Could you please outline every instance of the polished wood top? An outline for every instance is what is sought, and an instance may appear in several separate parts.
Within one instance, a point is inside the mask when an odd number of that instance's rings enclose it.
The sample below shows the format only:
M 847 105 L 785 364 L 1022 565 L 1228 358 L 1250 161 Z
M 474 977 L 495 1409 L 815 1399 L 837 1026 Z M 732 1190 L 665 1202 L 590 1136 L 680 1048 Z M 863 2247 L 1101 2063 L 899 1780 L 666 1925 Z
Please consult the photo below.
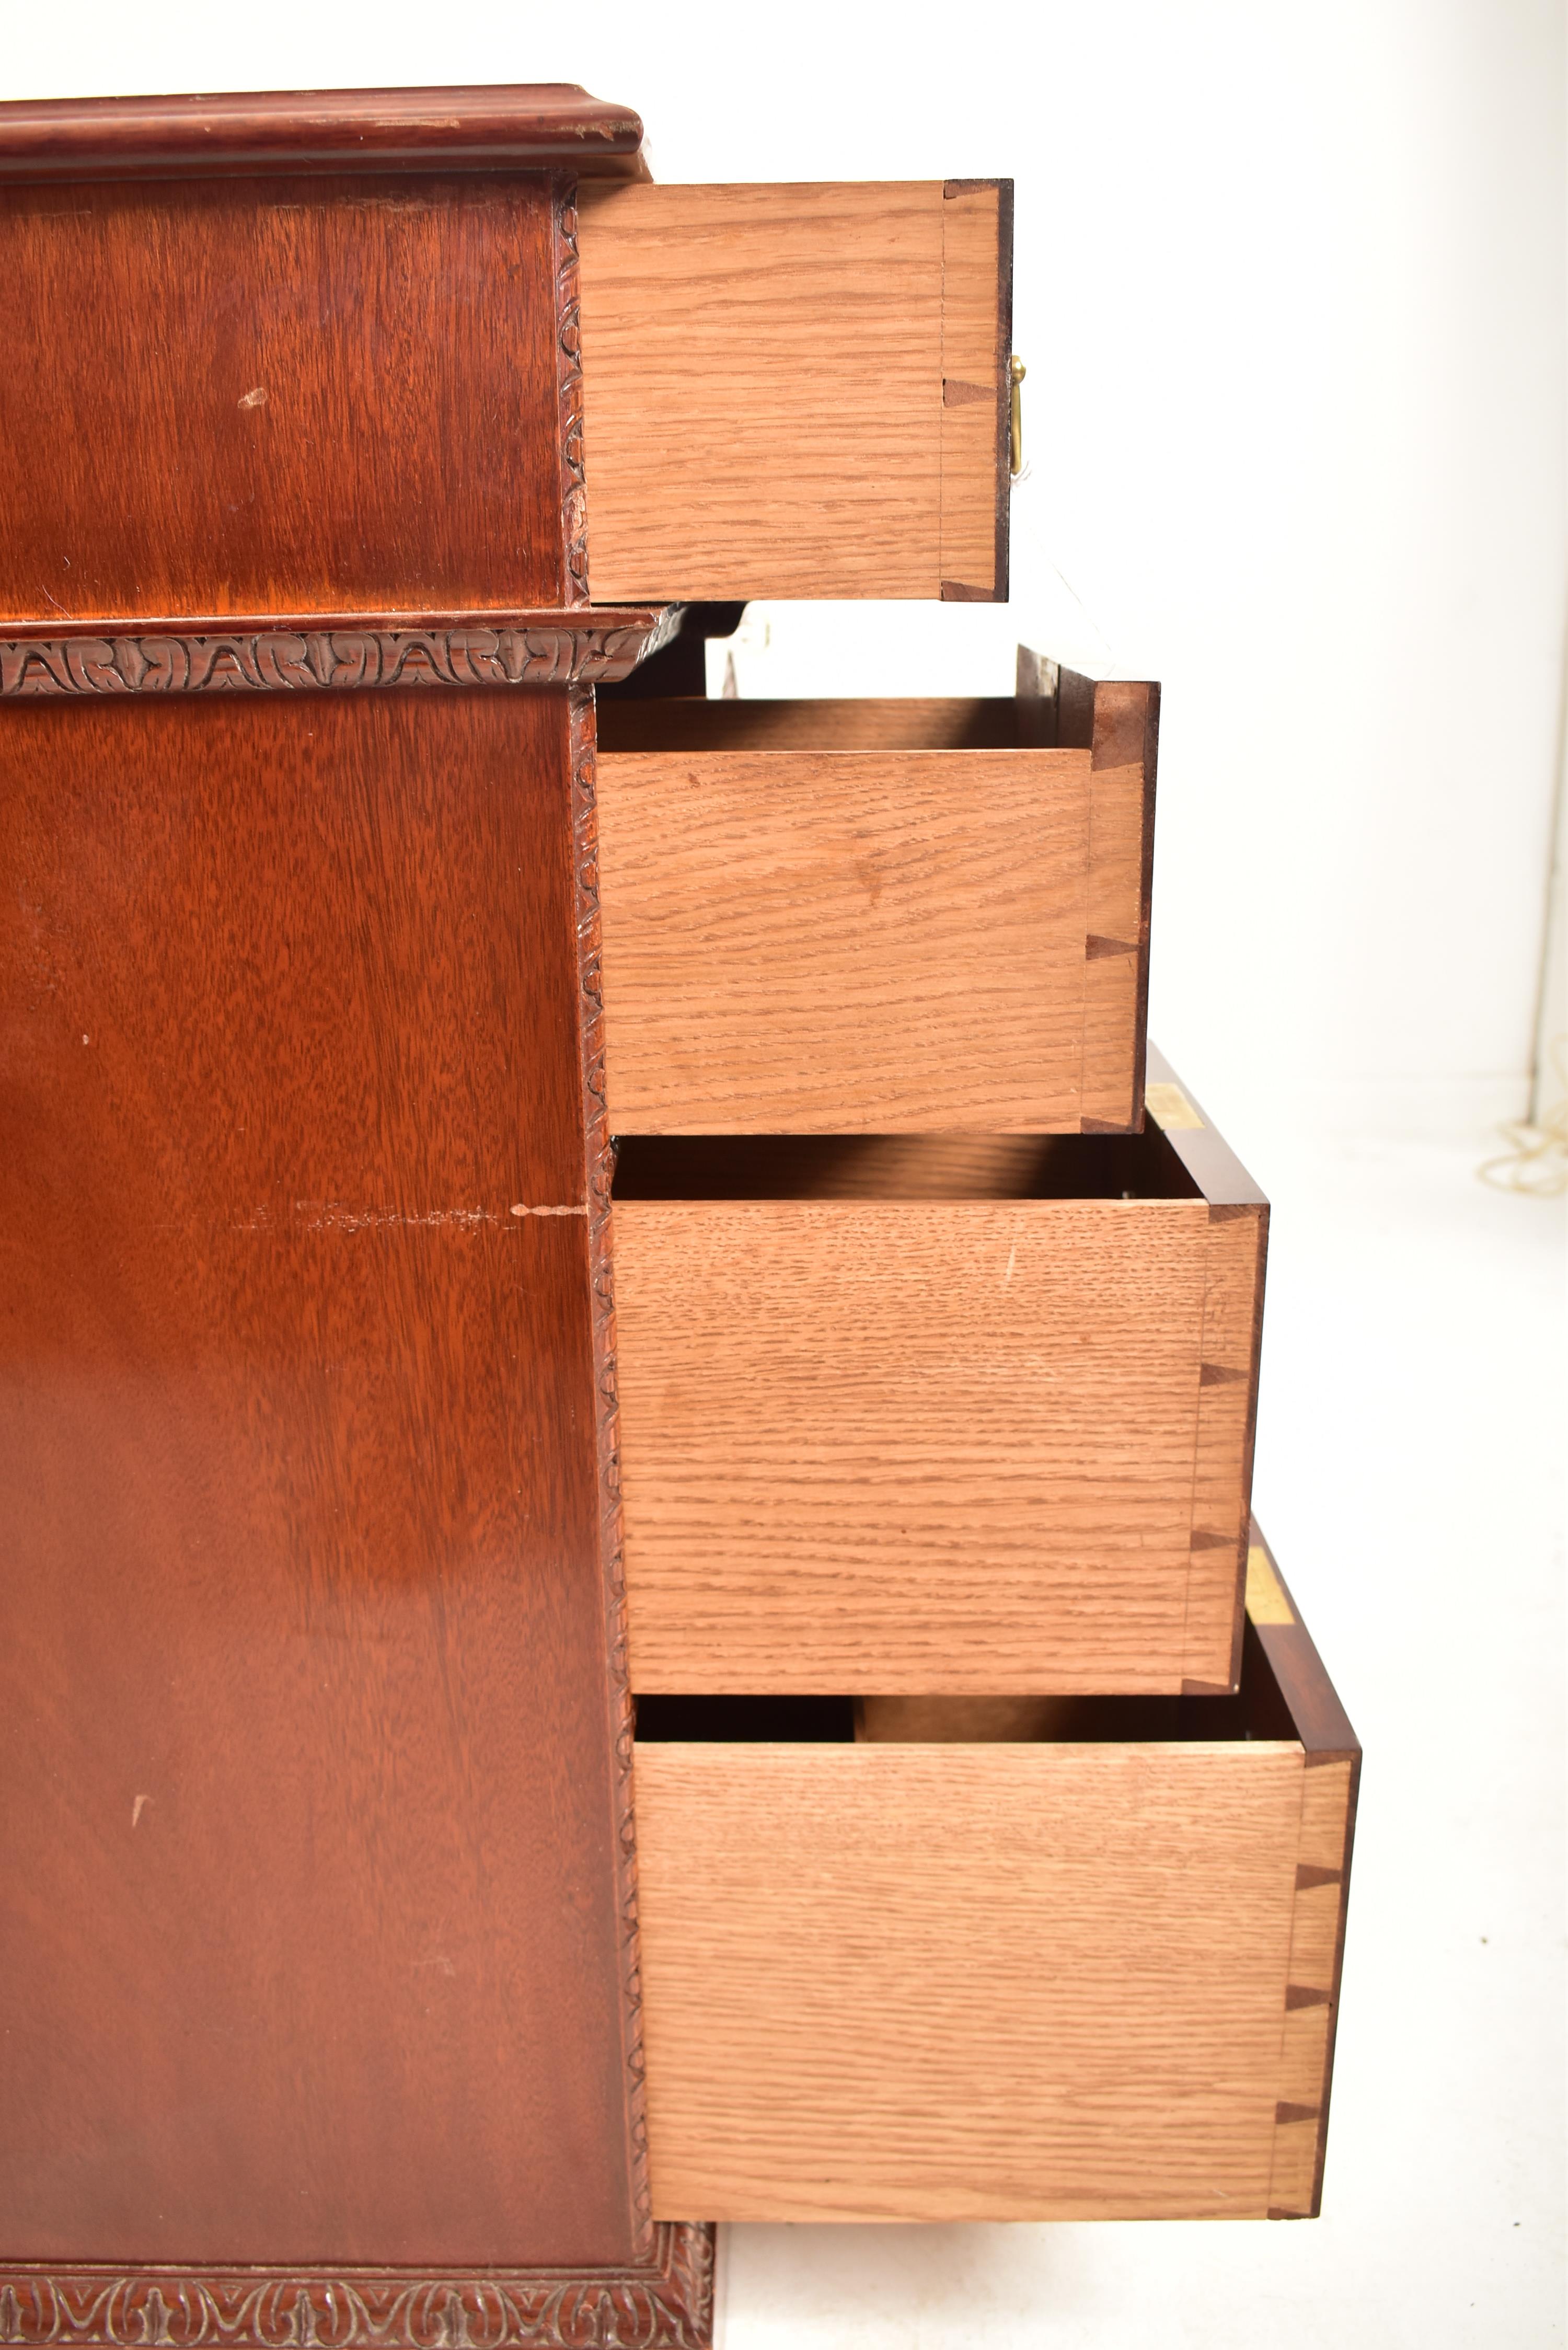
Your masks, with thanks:
M 0 180 L 49 180 L 204 177 L 306 171 L 441 172 L 566 167 L 582 175 L 646 178 L 639 158 L 643 126 L 634 110 L 595 99 L 576 84 L 547 84 L 303 92 L 253 92 L 19 101 L 0 105 Z

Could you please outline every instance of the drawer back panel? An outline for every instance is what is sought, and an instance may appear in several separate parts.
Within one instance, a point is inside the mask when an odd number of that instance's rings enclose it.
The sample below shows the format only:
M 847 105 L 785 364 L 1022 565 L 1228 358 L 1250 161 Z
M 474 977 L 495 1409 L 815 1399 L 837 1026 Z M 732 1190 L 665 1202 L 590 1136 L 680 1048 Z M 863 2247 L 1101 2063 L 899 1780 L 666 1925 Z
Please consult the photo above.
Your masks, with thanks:
M 656 2213 L 774 2220 L 1294 2217 L 1316 2210 L 1321 2185 L 1359 1758 L 1355 1738 L 1262 1538 L 1253 1527 L 1244 1669 L 1236 1696 L 1193 1699 L 645 1698 L 638 1703 L 636 1764 L 650 2163 Z
M 1092 777 L 1087 751 L 1002 749 L 968 752 L 749 751 L 604 755 L 600 764 L 600 841 L 607 1066 L 611 1122 L 617 1131 L 839 1131 L 975 1126 L 1077 1131 L 1085 1112 Z M 1119 1024 L 1095 1045 L 1102 1061 L 1131 1093 L 1137 1004 L 1129 986 Z
M 1000 599 L 1006 598 L 1006 368 L 1010 338 L 1011 182 L 587 187 L 579 192 L 581 308 L 591 590 L 601 602 L 632 592 L 689 602 L 737 597 Z
M 1162 1131 L 1137 1137 L 915 1136 L 631 1138 L 621 1144 L 614 1213 L 622 1479 L 632 1676 L 639 1690 L 1165 1691 L 1232 1685 L 1248 1491 L 1262 1206 L 1214 1207 Z

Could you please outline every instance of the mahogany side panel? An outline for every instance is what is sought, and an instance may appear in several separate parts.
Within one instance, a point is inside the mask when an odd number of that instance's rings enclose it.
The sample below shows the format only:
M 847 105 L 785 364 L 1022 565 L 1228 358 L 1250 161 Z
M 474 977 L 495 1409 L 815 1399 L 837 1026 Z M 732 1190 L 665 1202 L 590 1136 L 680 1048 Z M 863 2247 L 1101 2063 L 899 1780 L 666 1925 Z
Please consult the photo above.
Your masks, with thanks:
M 0 723 L 0 982 L 7 1006 L 0 1105 L 0 1440 L 7 1565 L 0 1663 L 0 1963 L 10 2022 L 0 2053 L 0 2258 L 43 2263 L 346 2264 L 450 2273 L 538 2262 L 633 2262 L 641 2243 L 628 2086 L 628 1982 L 600 1527 L 567 697 L 446 693 L 17 702 Z
M 186 614 L 459 611 L 558 606 L 565 603 L 554 201 L 550 182 L 538 176 L 291 178 L 0 187 L 0 249 L 7 293 L 0 422 L 7 452 L 7 494 L 0 507 L 0 619 L 130 621 Z

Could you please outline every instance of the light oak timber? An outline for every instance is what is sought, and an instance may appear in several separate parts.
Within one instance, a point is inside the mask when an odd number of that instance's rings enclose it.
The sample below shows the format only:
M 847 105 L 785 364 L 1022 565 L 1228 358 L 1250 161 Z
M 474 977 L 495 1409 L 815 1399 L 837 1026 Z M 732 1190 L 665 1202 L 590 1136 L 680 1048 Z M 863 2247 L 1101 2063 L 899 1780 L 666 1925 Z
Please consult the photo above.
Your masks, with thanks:
M 1057 711 L 1036 698 L 790 701 L 606 700 L 601 716 L 601 850 L 608 1082 L 618 1132 L 839 1132 L 987 1128 L 1038 1132 L 1127 1129 L 1138 1124 L 1141 1103 L 1158 687 L 1084 681 L 1082 746 L 1036 747 Z
M 1007 590 L 1008 402 L 1006 386 L 1011 341 L 1012 182 L 946 182 L 942 212 L 943 255 L 940 564 L 944 597 L 956 600 L 1002 600 Z M 966 486 L 989 478 L 996 488 L 990 514 Z
M 1135 1138 L 915 1137 L 622 1141 L 615 1216 L 624 1528 L 632 1683 L 638 1690 L 1041 1693 L 1231 1689 L 1236 1676 L 1265 1208 L 1219 1170 L 1206 1198 L 1170 1136 Z
M 1212 1624 L 1217 1612 L 1231 1607 L 1239 1636 L 1245 1587 L 1269 1211 L 1262 1194 L 1156 1046 L 1147 1046 L 1148 1111 L 1210 1201 L 1202 1357 L 1195 1452 L 1185 1681 L 1196 1690 L 1213 1686 Z
M 1118 1128 L 1137 1121 L 1141 1108 L 1159 687 L 1151 683 L 1108 681 L 1089 685 L 1085 732 L 1091 756 L 1091 827 L 1088 854 L 1088 936 L 1085 966 L 1083 1116 L 1085 1128 Z
M 1299 1751 L 1272 1743 L 1230 1752 L 865 1745 L 851 1748 L 646 1746 L 637 1762 L 651 2175 L 656 2213 L 772 2220 L 920 2220 L 1257 2216 L 1266 2212 L 1303 1768 Z
M 1084 1100 L 1091 796 L 1090 757 L 1081 751 L 736 752 L 605 755 L 599 775 L 608 1107 L 617 1132 L 921 1130 L 962 1126 L 1077 1131 Z M 1096 1040 L 1130 1088 L 1135 1044 L 1128 1021 L 1116 1036 Z
M 596 597 L 718 601 L 731 597 L 995 598 L 1005 595 L 1005 461 L 997 427 L 1005 364 L 1001 238 L 1009 207 L 971 182 L 950 203 L 943 182 L 585 187 L 579 192 L 585 440 L 592 584 Z M 948 355 L 974 397 L 943 400 Z
M 797 1742 L 659 1730 L 636 1748 L 650 2169 L 657 2213 L 780 2221 L 1303 2217 L 1317 2207 L 1357 1749 L 1324 1757 L 1310 1744 L 1309 1716 L 1253 1633 L 1241 1697 L 1122 1706 L 1077 1701 L 1067 1738 L 1042 1737 L 1013 1701 L 867 1700 L 855 1743 Z M 923 1710 L 969 1714 L 948 1728 L 910 1721 Z

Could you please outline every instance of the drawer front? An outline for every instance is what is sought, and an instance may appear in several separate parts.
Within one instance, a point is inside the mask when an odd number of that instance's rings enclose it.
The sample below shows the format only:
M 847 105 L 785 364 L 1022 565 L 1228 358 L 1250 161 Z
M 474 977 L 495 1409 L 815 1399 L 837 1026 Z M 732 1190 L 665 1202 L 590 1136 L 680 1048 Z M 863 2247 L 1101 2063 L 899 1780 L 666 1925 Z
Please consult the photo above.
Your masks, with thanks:
M 971 1127 L 1053 1133 L 1133 1127 L 1141 1104 L 1154 688 L 1099 687 L 1100 723 L 1077 747 L 1031 747 L 1031 703 L 628 703 L 605 709 L 598 774 L 607 1080 L 611 1123 L 617 1133 L 882 1132 Z M 934 747 L 971 734 L 985 747 Z
M 1226 1716 L 1250 1702 L 1264 1732 L 1048 1743 L 638 1744 L 636 1768 L 650 2167 L 656 2217 L 782 2220 L 920 2220 L 1297 2216 L 1317 2208 L 1357 1752 L 1307 1644 L 1323 1698 L 1284 1705 L 1256 1637 L 1241 1698 L 1168 1708 L 1189 1717 Z
M 1251 1198 L 619 1198 L 614 1214 L 624 1537 L 632 1681 L 639 1690 L 1167 1691 L 1233 1686 L 1248 1503 L 1266 1209 Z M 1110 1139 L 1044 1145 L 1060 1155 L 1110 1151 Z M 1179 1162 L 1159 1136 L 1136 1148 Z M 644 1154 L 719 1149 L 664 1143 Z
M 596 600 L 615 601 L 633 585 L 659 599 L 717 600 L 739 597 L 1006 598 L 1007 369 L 1011 334 L 1011 182 L 587 187 L 578 196 L 590 582 Z

